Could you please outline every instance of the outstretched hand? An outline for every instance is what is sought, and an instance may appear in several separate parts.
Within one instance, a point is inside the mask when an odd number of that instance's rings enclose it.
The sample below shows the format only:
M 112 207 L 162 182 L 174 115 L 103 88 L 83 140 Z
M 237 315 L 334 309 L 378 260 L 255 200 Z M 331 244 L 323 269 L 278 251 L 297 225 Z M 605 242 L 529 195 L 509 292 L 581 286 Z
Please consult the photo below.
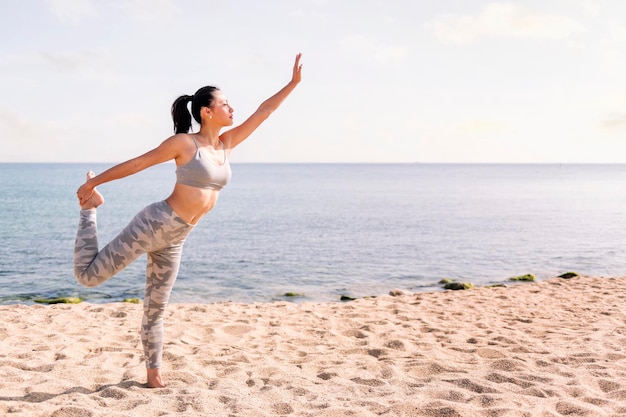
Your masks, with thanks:
M 276 110 L 301 81 L 302 65 L 299 63 L 303 54 L 299 53 L 296 56 L 291 80 L 282 88 L 276 93 L 261 103 L 257 110 L 241 124 L 221 134 L 220 138 L 229 149 L 233 149 L 252 134 L 260 125 L 264 121 Z
M 296 56 L 294 65 L 293 69 L 293 73 L 291 82 L 295 84 L 298 84 L 301 80 L 302 64 L 300 64 L 300 60 L 302 56 L 302 53 L 298 53 Z

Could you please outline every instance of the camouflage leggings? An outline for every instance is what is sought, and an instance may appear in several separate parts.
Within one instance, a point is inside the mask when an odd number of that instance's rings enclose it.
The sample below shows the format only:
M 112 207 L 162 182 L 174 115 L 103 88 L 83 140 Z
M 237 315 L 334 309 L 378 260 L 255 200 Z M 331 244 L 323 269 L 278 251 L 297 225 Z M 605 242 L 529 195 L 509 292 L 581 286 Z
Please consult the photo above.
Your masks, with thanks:
M 96 209 L 80 210 L 80 220 L 74 250 L 74 270 L 77 281 L 84 286 L 93 287 L 101 284 L 122 270 L 141 255 L 147 253 L 146 283 L 141 334 L 147 368 L 160 368 L 162 359 L 163 337 L 163 317 L 166 306 L 178 273 L 184 241 L 193 228 L 176 214 L 166 201 L 161 201 L 148 206 L 138 213 L 128 225 L 109 243 L 99 252 L 97 234 Z

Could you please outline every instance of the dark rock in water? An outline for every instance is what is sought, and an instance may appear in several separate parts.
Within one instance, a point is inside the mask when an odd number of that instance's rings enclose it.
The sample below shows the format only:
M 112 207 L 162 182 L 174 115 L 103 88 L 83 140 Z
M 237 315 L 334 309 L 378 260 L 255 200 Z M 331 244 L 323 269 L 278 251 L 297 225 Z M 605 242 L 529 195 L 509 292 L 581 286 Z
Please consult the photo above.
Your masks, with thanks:
M 474 284 L 467 282 L 450 282 L 444 285 L 444 289 L 449 290 L 464 290 L 474 288 Z
M 394 289 L 396 290 L 391 290 L 389 293 L 389 295 L 394 296 L 400 296 L 404 295 L 404 292 L 402 290 Z
M 574 272 L 567 272 L 558 276 L 559 278 L 568 279 L 575 277 L 580 276 L 578 273 Z
M 535 281 L 535 275 L 531 273 L 532 274 L 527 274 L 519 276 L 509 278 L 510 281 Z
M 50 304 L 63 304 L 61 303 L 70 304 L 77 304 L 82 302 L 83 300 L 77 297 L 61 297 L 57 298 L 48 299 L 44 298 L 39 298 L 32 300 L 37 303 Z
M 342 295 L 340 299 L 342 301 L 352 301 L 357 299 L 355 297 L 345 296 L 347 295 Z
M 496 283 L 498 284 L 492 284 L 485 286 L 488 287 L 506 287 L 504 288 L 508 287 L 506 285 L 501 283 Z

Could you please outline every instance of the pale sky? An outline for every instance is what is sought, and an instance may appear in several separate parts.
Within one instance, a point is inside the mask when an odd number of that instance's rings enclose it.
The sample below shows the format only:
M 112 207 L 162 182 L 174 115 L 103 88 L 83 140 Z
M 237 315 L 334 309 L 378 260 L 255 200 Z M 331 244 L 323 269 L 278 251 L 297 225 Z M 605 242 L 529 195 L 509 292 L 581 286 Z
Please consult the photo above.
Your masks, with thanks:
M 288 82 L 295 54 L 303 52 L 303 81 L 277 112 L 231 155 L 233 162 L 626 162 L 626 0 L 514 0 L 510 1 L 440 0 L 0 0 L 0 162 L 120 162 L 150 150 L 172 134 L 170 107 L 175 98 L 209 84 L 219 86 L 235 109 L 235 123 L 243 121 L 264 100 Z

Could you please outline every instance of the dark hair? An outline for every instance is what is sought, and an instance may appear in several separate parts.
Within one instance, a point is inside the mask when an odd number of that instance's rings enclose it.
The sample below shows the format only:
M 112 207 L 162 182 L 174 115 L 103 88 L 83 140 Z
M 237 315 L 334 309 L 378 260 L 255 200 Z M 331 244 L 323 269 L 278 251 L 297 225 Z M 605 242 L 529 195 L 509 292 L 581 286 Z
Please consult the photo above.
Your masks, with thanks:
M 205 86 L 196 91 L 196 92 L 193 96 L 183 95 L 177 98 L 172 105 L 172 109 L 171 110 L 175 133 L 188 133 L 191 127 L 191 116 L 192 114 L 197 123 L 201 123 L 200 111 L 202 107 L 211 107 L 214 99 L 213 94 L 214 92 L 220 90 L 216 87 L 210 86 Z M 187 105 L 191 100 L 191 114 L 189 112 Z

